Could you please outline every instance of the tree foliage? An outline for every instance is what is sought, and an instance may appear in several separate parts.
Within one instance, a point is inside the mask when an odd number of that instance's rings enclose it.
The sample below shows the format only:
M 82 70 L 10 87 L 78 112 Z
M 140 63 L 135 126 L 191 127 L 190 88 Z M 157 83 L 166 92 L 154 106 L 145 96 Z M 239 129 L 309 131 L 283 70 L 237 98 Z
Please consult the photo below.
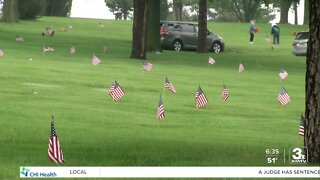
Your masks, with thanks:
M 40 13 L 43 9 L 45 5 L 45 1 L 41 0 L 22 0 L 24 1 L 19 1 L 18 6 L 19 15 L 20 19 L 36 19 Z
M 168 19 L 169 9 L 168 1 L 166 0 L 160 0 L 160 19 L 162 20 L 166 20 Z
M 45 2 L 45 8 L 43 14 L 43 15 L 48 16 L 69 17 L 72 5 L 72 0 L 44 0 Z
M 125 20 L 127 19 L 130 12 L 131 11 L 133 10 L 133 0 L 105 0 L 106 5 L 110 10 L 112 12 L 115 14 L 119 12 L 121 12 Z

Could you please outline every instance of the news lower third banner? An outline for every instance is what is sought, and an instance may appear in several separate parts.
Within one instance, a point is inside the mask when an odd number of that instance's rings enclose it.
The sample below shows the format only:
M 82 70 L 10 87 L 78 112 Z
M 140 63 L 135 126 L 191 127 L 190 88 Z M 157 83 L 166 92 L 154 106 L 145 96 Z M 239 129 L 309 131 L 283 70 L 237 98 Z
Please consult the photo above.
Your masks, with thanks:
M 320 178 L 320 167 L 301 166 L 283 167 L 278 166 L 272 167 L 79 167 L 70 167 L 64 166 L 57 167 L 43 166 L 22 166 L 20 169 L 20 178 L 182 178 L 186 177 L 193 178 Z

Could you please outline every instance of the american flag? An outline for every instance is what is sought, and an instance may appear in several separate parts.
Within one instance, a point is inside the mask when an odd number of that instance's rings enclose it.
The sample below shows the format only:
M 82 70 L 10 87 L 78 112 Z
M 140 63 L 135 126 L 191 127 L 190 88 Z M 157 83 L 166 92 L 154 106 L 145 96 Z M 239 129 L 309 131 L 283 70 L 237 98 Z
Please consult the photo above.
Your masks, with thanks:
M 245 69 L 242 63 L 239 65 L 239 71 L 240 73 L 244 71 Z
M 4 54 L 4 52 L 1 48 L 0 50 L 0 56 L 1 58 Z
M 171 92 L 176 93 L 176 89 L 174 87 L 170 82 L 167 77 L 165 78 L 164 87 L 170 90 Z
M 93 54 L 92 63 L 94 66 L 95 66 L 99 64 L 100 62 L 101 64 L 101 60 L 94 55 Z
M 76 49 L 75 46 L 73 46 L 70 48 L 70 52 L 71 54 L 75 54 L 76 53 Z
M 208 62 L 210 64 L 215 64 L 215 60 L 211 57 L 209 57 Z
M 278 95 L 278 101 L 279 101 L 281 105 L 285 105 L 289 103 L 291 100 L 290 96 L 289 95 L 286 90 L 282 87 L 280 90 L 279 94 Z
M 287 71 L 283 70 L 282 69 L 279 73 L 279 76 L 281 80 L 284 80 L 288 75 Z
M 160 95 L 158 107 L 157 114 L 157 119 L 160 120 L 164 118 L 165 116 L 164 112 L 164 108 L 162 100 L 161 95 Z
M 305 118 L 301 115 L 300 123 L 299 130 L 299 135 L 304 136 L 304 130 Z
M 196 103 L 196 107 L 199 108 L 200 108 L 207 104 L 208 102 L 208 100 L 205 95 L 200 86 L 199 86 L 197 91 L 196 94 L 195 99 Z
M 225 84 L 223 84 L 223 89 L 221 95 L 221 96 L 223 100 L 223 101 L 227 101 L 227 100 L 229 97 L 228 89 L 227 89 Z
M 118 83 L 116 82 L 118 81 L 114 81 L 111 86 L 109 90 L 109 94 L 112 98 L 115 101 L 119 101 L 125 94 L 125 93 Z
M 54 122 L 52 119 L 51 124 L 51 132 L 49 141 L 48 150 L 48 156 L 51 161 L 55 163 L 59 163 L 62 164 L 64 163 L 64 159 L 62 150 L 54 127 Z M 53 115 L 52 118 L 53 120 Z
M 105 43 L 103 47 L 103 52 L 104 54 L 107 53 L 107 52 L 109 48 L 107 44 Z
M 146 71 L 150 72 L 153 66 L 152 64 L 146 61 L 144 61 L 143 64 L 143 69 Z
M 43 51 L 44 52 L 53 52 L 55 50 L 53 48 L 46 46 L 44 46 Z

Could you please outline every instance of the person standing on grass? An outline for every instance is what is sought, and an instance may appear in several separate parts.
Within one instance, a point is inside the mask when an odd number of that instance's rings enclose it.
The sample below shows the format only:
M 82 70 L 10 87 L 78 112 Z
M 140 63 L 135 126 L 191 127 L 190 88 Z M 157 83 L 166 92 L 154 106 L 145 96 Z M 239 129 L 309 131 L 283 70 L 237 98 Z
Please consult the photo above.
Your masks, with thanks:
M 253 44 L 255 29 L 255 20 L 251 19 L 253 20 L 250 20 L 249 32 L 250 36 L 250 44 Z
M 278 45 L 279 43 L 280 30 L 279 26 L 278 26 L 275 24 L 273 24 L 271 30 L 271 35 L 273 35 L 273 44 L 271 48 L 273 49 L 276 44 Z

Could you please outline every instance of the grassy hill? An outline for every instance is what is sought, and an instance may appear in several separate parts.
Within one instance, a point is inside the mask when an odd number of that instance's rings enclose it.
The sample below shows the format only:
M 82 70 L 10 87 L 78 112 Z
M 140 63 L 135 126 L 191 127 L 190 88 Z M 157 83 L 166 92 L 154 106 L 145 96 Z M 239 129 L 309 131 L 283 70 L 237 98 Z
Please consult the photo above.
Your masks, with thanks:
M 292 31 L 307 30 L 306 26 L 281 25 L 280 45 L 273 50 L 265 41 L 265 37 L 270 34 L 270 24 L 257 24 L 260 30 L 256 35 L 254 45 L 249 44 L 248 24 L 236 23 L 208 23 L 208 28 L 223 37 L 226 44 L 225 52 L 218 54 L 199 54 L 193 51 L 181 52 L 165 51 L 161 54 L 147 53 L 148 60 L 155 66 L 150 73 L 142 71 L 142 61 L 130 59 L 132 21 L 98 20 L 44 17 L 36 21 L 22 21 L 17 24 L 0 24 L 0 47 L 6 54 L 0 58 L 0 140 L 1 146 L 0 179 L 18 179 L 20 166 L 47 166 L 54 165 L 48 160 L 47 153 L 51 115 L 55 115 L 55 126 L 65 158 L 66 166 L 247 166 L 267 166 L 265 148 L 278 148 L 283 158 L 283 151 L 295 145 L 302 145 L 302 138 L 299 142 L 298 131 L 300 114 L 304 111 L 304 103 L 305 57 L 296 57 L 291 54 L 291 43 L 294 38 Z M 120 102 L 113 102 L 107 91 L 115 78 L 127 94 Z M 210 103 L 202 109 L 195 108 L 194 97 L 199 83 Z M 166 117 L 157 128 L 156 114 L 159 94 L 162 94 Z M 291 103 L 283 108 L 277 101 L 280 87 L 285 87 L 292 99 Z M 166 75 L 177 90 L 177 95 L 166 90 L 164 94 L 163 82 Z M 223 82 L 227 87 L 231 96 L 227 102 L 222 101 L 220 96 Z M 46 27 L 53 27 L 56 31 L 55 36 L 42 38 L 41 33 Z M 56 50 L 52 53 L 42 54 L 43 41 Z M 288 71 L 289 77 L 280 83 L 278 74 L 282 68 Z M 91 63 L 93 53 L 103 61 L 95 69 Z M 102 52 L 102 46 L 106 39 L 110 49 L 106 56 Z M 59 28 L 70 25 L 74 27 L 66 32 L 58 32 Z M 16 35 L 21 35 L 26 40 L 22 43 L 14 42 Z M 216 60 L 216 64 L 209 66 L 207 62 L 210 55 Z M 74 44 L 77 48 L 77 53 L 70 56 L 70 47 Z M 281 157 L 275 166 L 289 165 Z M 244 73 L 238 73 L 239 63 L 243 63 L 245 67 Z M 100 21 L 105 25 L 104 29 L 97 28 Z

